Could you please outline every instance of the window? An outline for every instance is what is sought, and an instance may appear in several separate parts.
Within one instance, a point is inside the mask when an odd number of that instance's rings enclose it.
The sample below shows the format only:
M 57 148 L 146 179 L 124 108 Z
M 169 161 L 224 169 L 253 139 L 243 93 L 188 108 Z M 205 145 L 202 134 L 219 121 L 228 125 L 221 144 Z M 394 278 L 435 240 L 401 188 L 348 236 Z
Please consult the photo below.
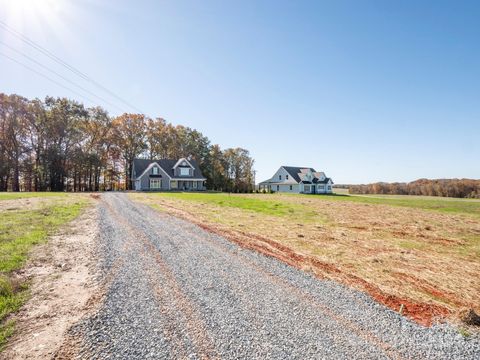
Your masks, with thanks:
M 176 180 L 172 180 L 171 183 L 171 189 L 177 189 L 178 185 L 177 181 Z
M 150 189 L 161 189 L 162 181 L 161 179 L 150 179 Z
M 289 175 L 286 175 L 286 180 L 290 179 L 289 178 Z
M 159 174 L 159 170 L 158 167 L 154 166 L 152 169 L 152 173 L 153 175 L 157 175 Z
M 320 191 L 324 191 L 325 190 L 325 186 L 323 185 L 318 185 L 318 190 Z
M 304 192 L 310 192 L 310 185 L 304 185 Z
M 280 176 L 279 174 L 279 180 L 283 179 L 282 178 L 281 174 Z
M 188 168 L 180 168 L 180 175 L 183 176 L 189 176 L 190 174 L 190 169 Z
M 292 185 L 291 186 L 290 184 L 289 189 L 292 190 Z
M 277 185 L 277 191 L 279 191 L 279 185 Z
M 329 185 L 327 188 L 328 192 L 329 191 L 331 190 L 331 186 Z

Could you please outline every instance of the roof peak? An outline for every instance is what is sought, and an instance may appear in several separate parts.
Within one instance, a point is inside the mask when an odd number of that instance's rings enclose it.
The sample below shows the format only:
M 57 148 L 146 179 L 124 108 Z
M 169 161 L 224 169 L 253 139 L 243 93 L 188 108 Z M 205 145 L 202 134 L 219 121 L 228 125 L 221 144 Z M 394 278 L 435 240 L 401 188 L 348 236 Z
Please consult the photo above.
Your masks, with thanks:
M 283 166 L 281 167 L 288 168 L 292 168 L 307 169 L 313 169 L 312 167 L 308 167 L 294 166 Z
M 134 158 L 133 162 L 134 161 L 137 162 L 139 161 L 152 163 L 155 162 L 173 162 L 174 165 L 182 160 L 184 160 L 188 162 L 192 165 L 197 163 L 196 160 L 192 159 L 188 159 L 184 157 L 180 157 L 182 158 L 157 158 L 153 159 L 143 158 Z

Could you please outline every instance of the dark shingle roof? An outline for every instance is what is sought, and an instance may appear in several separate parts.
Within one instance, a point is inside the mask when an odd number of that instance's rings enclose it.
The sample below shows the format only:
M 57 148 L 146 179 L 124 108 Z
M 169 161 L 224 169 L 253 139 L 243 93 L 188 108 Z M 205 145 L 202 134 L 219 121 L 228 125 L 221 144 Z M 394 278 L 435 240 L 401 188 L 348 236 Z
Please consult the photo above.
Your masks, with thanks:
M 327 184 L 330 179 L 331 181 L 331 179 L 327 177 L 322 181 L 321 181 L 317 179 L 316 179 L 317 181 L 315 182 L 322 184 Z M 332 182 L 333 184 L 333 181 Z
M 174 178 L 173 168 L 178 161 L 179 160 L 167 159 L 152 160 L 146 159 L 134 159 L 134 166 L 135 172 L 134 176 L 135 178 L 141 175 L 150 164 L 154 162 L 158 163 L 163 170 L 171 177 Z M 193 176 L 188 176 L 174 177 L 179 179 L 198 178 L 204 178 L 204 177 L 196 161 L 194 160 L 188 160 L 189 163 L 194 167 L 194 171 Z
M 300 173 L 302 169 L 308 169 L 313 172 L 315 172 L 316 171 L 312 168 L 304 167 L 296 167 L 286 166 L 282 166 L 289 174 L 294 180 L 298 182 L 298 183 L 302 181 L 298 175 L 298 173 Z

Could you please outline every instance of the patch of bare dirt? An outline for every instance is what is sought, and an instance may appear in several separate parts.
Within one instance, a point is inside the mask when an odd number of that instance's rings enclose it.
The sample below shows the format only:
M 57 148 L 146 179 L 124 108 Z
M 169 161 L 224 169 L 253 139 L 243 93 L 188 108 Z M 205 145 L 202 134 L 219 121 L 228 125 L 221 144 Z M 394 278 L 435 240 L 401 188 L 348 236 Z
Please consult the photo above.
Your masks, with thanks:
M 52 197 L 33 197 L 31 198 L 23 198 L 11 200 L 4 200 L 0 201 L 0 211 L 26 210 L 38 208 L 47 203 L 52 201 Z
M 57 351 L 64 340 L 67 330 L 87 312 L 89 307 L 89 300 L 94 294 L 97 286 L 94 280 L 95 269 L 94 264 L 94 254 L 95 240 L 98 233 L 96 207 L 88 209 L 78 218 L 63 228 L 58 235 L 50 237 L 48 243 L 35 247 L 28 263 L 18 276 L 31 281 L 30 291 L 31 295 L 28 301 L 14 317 L 16 324 L 16 332 L 9 342 L 1 357 L 7 359 L 51 359 Z

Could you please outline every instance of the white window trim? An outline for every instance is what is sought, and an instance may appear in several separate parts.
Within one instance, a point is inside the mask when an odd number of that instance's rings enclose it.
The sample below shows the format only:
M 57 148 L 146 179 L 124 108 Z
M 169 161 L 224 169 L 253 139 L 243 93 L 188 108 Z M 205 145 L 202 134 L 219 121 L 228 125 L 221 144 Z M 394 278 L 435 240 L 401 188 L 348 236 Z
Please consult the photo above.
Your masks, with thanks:
M 180 167 L 180 172 L 179 176 L 190 176 L 190 168 Z M 189 171 L 185 174 L 181 173 L 185 170 L 187 170 Z
M 162 179 L 154 178 L 156 179 L 150 179 L 149 185 L 150 187 L 148 188 L 153 189 L 161 189 L 162 187 Z M 158 184 L 158 187 L 152 187 L 152 183 L 154 183 Z

